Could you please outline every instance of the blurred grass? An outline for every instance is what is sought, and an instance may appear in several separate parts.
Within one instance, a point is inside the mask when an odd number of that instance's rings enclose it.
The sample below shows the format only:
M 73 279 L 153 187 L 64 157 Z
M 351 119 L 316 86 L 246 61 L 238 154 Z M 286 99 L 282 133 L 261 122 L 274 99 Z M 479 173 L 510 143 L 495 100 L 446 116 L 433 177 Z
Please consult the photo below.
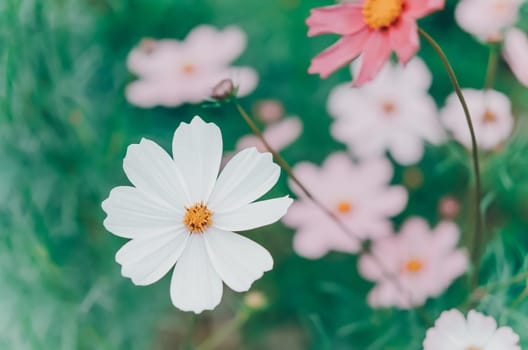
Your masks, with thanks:
M 125 67 L 126 54 L 143 36 L 181 38 L 197 24 L 208 23 L 221 27 L 236 23 L 247 32 L 250 44 L 238 63 L 256 67 L 262 80 L 257 90 L 242 102 L 249 107 L 260 99 L 277 98 L 283 102 L 289 114 L 299 115 L 305 124 L 302 138 L 283 153 L 293 163 L 304 160 L 320 163 L 331 152 L 345 148 L 331 139 L 328 130 L 331 121 L 326 112 L 326 97 L 333 86 L 351 79 L 346 68 L 324 80 L 306 73 L 311 58 L 336 39 L 331 37 L 307 38 L 304 21 L 311 8 L 329 4 L 321 0 L 218 1 L 212 0 L 47 0 L 5 0 L 0 3 L 0 275 L 0 349 L 159 349 L 192 348 L 233 318 L 242 303 L 241 297 L 227 291 L 219 310 L 196 317 L 178 311 L 170 305 L 167 278 L 152 286 L 139 288 L 123 278 L 112 256 L 124 241 L 109 234 L 102 227 L 103 214 L 99 204 L 113 187 L 127 182 L 121 167 L 126 146 L 146 136 L 168 148 L 175 126 L 197 114 L 221 125 L 227 149 L 232 149 L 237 139 L 249 131 L 232 109 L 204 109 L 194 104 L 175 109 L 159 108 L 143 110 L 131 106 L 124 100 L 123 89 L 132 78 Z M 419 349 L 426 329 L 416 311 L 370 310 L 364 300 L 370 285 L 358 276 L 355 256 L 333 253 L 318 261 L 308 261 L 293 254 L 291 246 L 292 232 L 278 224 L 249 234 L 271 250 L 276 260 L 276 268 L 255 284 L 255 289 L 266 292 L 270 307 L 254 315 L 230 341 L 231 347 L 253 349 L 283 348 L 340 349 Z M 528 205 L 526 199 L 528 180 L 526 124 L 522 118 L 528 109 L 528 91 L 516 83 L 504 63 L 500 65 L 497 88 L 512 97 L 520 122 L 514 138 L 502 152 L 485 155 L 485 184 L 492 195 L 488 227 L 495 235 L 486 252 L 483 282 L 505 279 L 526 268 Z M 410 189 L 410 205 L 395 223 L 410 215 L 422 215 L 436 222 L 438 198 L 450 193 L 465 202 L 470 175 L 466 152 L 451 142 L 443 147 L 428 147 L 427 157 L 415 168 L 423 174 L 423 184 Z M 487 59 L 487 48 L 456 27 L 452 14 L 456 1 L 448 1 L 446 10 L 423 20 L 420 24 L 440 42 L 452 62 L 463 87 L 482 87 Z M 500 323 L 509 324 L 523 336 L 523 346 L 528 346 L 528 303 L 510 306 L 521 291 L 516 286 L 485 298 L 479 308 L 497 317 Z M 420 52 L 435 76 L 431 92 L 440 106 L 452 89 L 440 61 L 426 44 Z M 452 286 L 445 295 L 426 304 L 425 311 L 433 320 L 442 310 L 459 305 L 467 297 L 463 279 Z M 407 169 L 397 168 L 394 182 L 403 182 Z M 274 193 L 287 192 L 284 178 Z M 462 218 L 459 223 L 465 228 L 468 220 Z

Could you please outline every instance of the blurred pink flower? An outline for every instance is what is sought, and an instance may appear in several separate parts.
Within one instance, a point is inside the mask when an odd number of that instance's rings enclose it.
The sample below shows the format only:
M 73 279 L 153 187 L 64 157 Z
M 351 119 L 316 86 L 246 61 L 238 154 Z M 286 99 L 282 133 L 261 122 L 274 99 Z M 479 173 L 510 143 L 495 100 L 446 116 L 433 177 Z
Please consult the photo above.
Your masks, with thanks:
M 203 101 L 211 95 L 213 87 L 224 78 L 231 78 L 239 87 L 238 96 L 244 96 L 255 89 L 258 79 L 257 73 L 252 68 L 244 67 L 230 67 L 231 63 L 242 53 L 246 46 L 246 36 L 238 27 L 228 27 L 223 30 L 218 30 L 210 26 L 202 25 L 193 29 L 183 41 L 168 39 L 161 40 L 145 39 L 129 53 L 127 64 L 130 71 L 137 75 L 140 79 L 129 84 L 126 89 L 126 96 L 129 102 L 140 107 L 152 107 L 157 105 L 170 106 L 178 106 L 184 103 L 197 103 Z
M 273 99 L 264 100 L 260 101 L 256 104 L 255 111 L 256 109 L 256 115 L 259 119 L 268 124 L 276 122 L 284 116 L 284 107 L 282 103 L 278 100 Z
M 385 159 L 374 159 L 355 165 L 346 154 L 339 152 L 329 156 L 320 168 L 310 163 L 302 163 L 295 166 L 294 172 L 301 181 L 308 187 L 316 198 L 327 208 L 334 212 L 350 230 L 361 239 L 373 239 L 391 234 L 392 228 L 390 217 L 397 215 L 405 208 L 407 201 L 407 193 L 402 186 L 389 186 L 393 173 L 392 165 Z M 299 198 L 294 203 L 283 220 L 286 225 L 297 230 L 293 242 L 294 248 L 297 253 L 305 257 L 314 259 L 322 256 L 331 250 L 353 253 L 359 251 L 360 245 L 358 239 L 350 236 L 341 229 L 293 184 L 290 185 Z
M 512 132 L 514 124 L 514 119 L 512 114 L 510 101 L 506 95 L 494 90 L 487 90 L 463 89 L 464 94 L 470 111 L 479 147 L 485 150 L 491 150 L 498 146 L 508 138 Z M 441 118 L 446 128 L 451 131 L 455 139 L 468 148 L 472 147 L 470 135 L 462 108 L 454 92 L 447 99 L 445 107 L 441 110 Z
M 324 34 L 339 34 L 343 37 L 336 43 L 314 58 L 309 69 L 309 73 L 318 73 L 324 79 L 340 67 L 356 59 L 360 54 L 363 58 L 363 64 L 352 85 L 359 86 L 373 79 L 390 57 L 392 51 L 395 51 L 401 63 L 405 64 L 415 55 L 419 47 L 419 41 L 416 20 L 432 12 L 443 8 L 445 0 L 361 0 L 355 3 L 346 3 L 313 9 L 310 16 L 306 22 L 309 27 L 308 36 L 314 36 Z
M 427 91 L 431 84 L 432 77 L 430 72 L 422 60 L 415 58 L 404 67 L 388 62 L 377 77 L 371 82 L 358 89 L 352 89 L 346 84 L 339 85 L 331 92 L 327 104 L 329 113 L 336 119 L 331 128 L 332 136 L 346 144 L 352 154 L 362 159 L 383 156 L 387 150 L 398 163 L 406 165 L 414 164 L 421 160 L 424 152 L 424 141 L 437 144 L 444 140 L 444 131 L 438 119 L 438 111 L 434 101 Z
M 524 0 L 463 0 L 458 3 L 455 12 L 455 18 L 458 24 L 461 28 L 485 42 L 498 42 L 502 41 L 504 31 L 515 25 L 519 17 L 519 9 Z
M 443 312 L 436 321 L 434 327 L 428 330 L 423 345 L 423 350 L 449 350 L 454 349 L 473 350 L 521 350 L 519 343 L 519 336 L 509 327 L 502 327 L 498 328 L 497 323 L 493 318 L 472 310 L 468 312 L 467 321 L 461 312 L 453 308 L 452 310 Z
M 510 67 L 513 73 L 520 83 L 527 87 L 528 87 L 528 36 L 520 30 L 516 29 L 510 29 L 506 35 L 503 50 L 503 55 Z
M 457 226 L 450 222 L 442 222 L 431 230 L 425 219 L 417 218 L 409 218 L 403 225 L 399 234 L 375 241 L 372 246 L 370 254 L 363 255 L 359 261 L 359 272 L 365 278 L 377 283 L 368 296 L 368 303 L 373 307 L 387 307 L 394 306 L 405 309 L 424 304 L 427 298 L 439 296 L 453 281 L 467 270 L 468 264 L 467 254 L 464 249 L 455 249 L 459 239 L 459 231 Z M 388 273 L 392 278 L 387 277 Z
M 446 197 L 442 197 L 439 203 L 439 207 L 438 209 L 441 216 L 445 219 L 453 219 L 459 215 L 460 211 L 460 204 L 458 200 L 454 197 L 452 196 L 444 196 Z
M 263 132 L 263 136 L 269 144 L 274 150 L 279 151 L 285 148 L 295 141 L 300 135 L 302 131 L 302 123 L 298 117 L 289 117 L 269 125 Z M 261 152 L 266 152 L 267 150 L 263 143 L 254 135 L 245 135 L 237 142 L 236 149 L 241 150 L 246 148 L 255 147 Z

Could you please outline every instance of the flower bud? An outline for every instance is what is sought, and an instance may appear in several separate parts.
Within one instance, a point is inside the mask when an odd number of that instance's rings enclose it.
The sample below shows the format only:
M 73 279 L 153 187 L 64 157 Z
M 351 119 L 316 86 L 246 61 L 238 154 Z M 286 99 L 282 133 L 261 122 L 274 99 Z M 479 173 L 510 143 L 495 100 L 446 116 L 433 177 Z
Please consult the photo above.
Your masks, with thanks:
M 236 92 L 236 89 L 232 80 L 230 79 L 224 79 L 214 86 L 211 97 L 217 100 L 225 100 L 232 96 L 235 96 Z

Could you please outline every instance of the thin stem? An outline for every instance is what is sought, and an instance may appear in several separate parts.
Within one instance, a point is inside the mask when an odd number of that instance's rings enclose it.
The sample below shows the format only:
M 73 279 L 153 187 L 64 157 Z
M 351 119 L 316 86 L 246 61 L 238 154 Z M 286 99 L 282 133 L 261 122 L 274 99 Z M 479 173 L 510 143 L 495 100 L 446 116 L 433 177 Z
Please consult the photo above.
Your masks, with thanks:
M 322 211 L 331 219 L 332 219 L 341 230 L 352 238 L 362 243 L 364 242 L 364 240 L 349 229 L 335 213 L 328 209 L 325 205 L 318 201 L 316 197 L 307 189 L 295 175 L 291 167 L 283 157 L 275 150 L 271 147 L 260 130 L 255 124 L 252 119 L 242 106 L 238 103 L 236 99 L 232 99 L 237 110 L 256 136 L 262 142 L 265 147 L 273 156 L 275 160 L 279 165 L 287 174 L 292 181 L 297 185 L 308 199 L 309 199 Z M 374 262 L 379 267 L 381 272 L 384 277 L 393 282 L 397 289 L 408 296 L 410 301 L 412 302 L 412 296 L 410 292 L 404 288 L 400 282 L 385 266 L 376 254 L 370 254 L 370 256 Z M 360 253 L 369 253 L 364 244 L 360 244 Z M 420 316 L 424 317 L 424 312 L 422 309 Z M 427 318 L 423 317 L 425 323 Z
M 488 63 L 487 68 L 485 81 L 484 90 L 488 90 L 493 88 L 495 80 L 497 69 L 499 58 L 499 50 L 497 44 L 493 44 L 490 46 L 489 53 Z
M 259 139 L 273 156 L 273 157 L 278 164 L 286 173 L 291 180 L 298 186 L 305 196 L 309 198 L 313 203 L 336 223 L 343 232 L 355 239 L 360 241 L 362 239 L 348 229 L 348 228 L 336 214 L 330 210 L 319 201 L 315 197 L 301 182 L 295 175 L 291 167 L 288 163 L 277 151 L 272 148 L 264 137 L 262 133 L 247 113 L 239 103 L 235 101 L 235 105 L 238 111 L 241 115 L 252 131 Z
M 483 241 L 482 228 L 483 223 L 480 205 L 482 195 L 478 147 L 474 128 L 469 110 L 455 73 L 447 57 L 442 49 L 436 41 L 422 29 L 418 28 L 419 33 L 432 47 L 436 52 L 442 61 L 445 67 L 463 109 L 471 136 L 473 168 L 476 186 L 475 191 L 475 230 L 473 238 L 471 255 L 474 266 L 473 274 L 470 282 L 473 289 L 478 285 L 478 275 L 480 268 L 480 259 Z

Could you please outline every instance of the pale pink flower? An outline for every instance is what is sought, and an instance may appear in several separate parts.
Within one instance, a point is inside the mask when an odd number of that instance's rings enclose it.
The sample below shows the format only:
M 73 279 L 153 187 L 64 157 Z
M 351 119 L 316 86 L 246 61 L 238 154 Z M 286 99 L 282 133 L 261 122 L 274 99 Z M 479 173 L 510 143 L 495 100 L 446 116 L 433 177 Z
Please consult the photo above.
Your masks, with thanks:
M 331 128 L 332 136 L 346 144 L 353 155 L 361 159 L 383 156 L 387 150 L 398 163 L 406 165 L 414 164 L 421 160 L 424 152 L 424 141 L 435 144 L 440 143 L 444 138 L 444 131 L 438 119 L 438 111 L 434 101 L 427 91 L 431 84 L 432 77 L 430 72 L 422 60 L 415 58 L 404 67 L 388 62 L 377 77 L 373 81 L 357 89 L 353 89 L 347 84 L 339 85 L 331 92 L 327 103 L 329 114 L 336 119 Z
M 273 150 L 279 151 L 285 148 L 295 141 L 300 135 L 302 131 L 302 123 L 298 117 L 289 117 L 269 125 L 263 132 L 264 137 Z M 245 135 L 237 142 L 236 149 L 241 150 L 246 148 L 255 147 L 262 152 L 266 152 L 267 150 L 263 143 L 254 135 Z
M 454 197 L 452 196 L 446 196 L 441 198 L 438 209 L 441 216 L 445 219 L 453 219 L 459 215 L 460 211 L 460 204 L 458 200 Z
M 362 256 L 359 261 L 359 272 L 364 278 L 376 282 L 376 286 L 371 290 L 368 296 L 368 303 L 373 307 L 386 307 L 395 306 L 404 309 L 422 305 L 430 297 L 436 297 L 446 290 L 453 281 L 467 270 L 468 260 L 465 249 L 455 249 L 459 239 L 459 229 L 453 222 L 442 222 L 432 230 L 425 220 L 417 217 L 408 219 L 403 225 L 399 234 L 374 241 L 370 253 Z
M 506 35 L 503 50 L 503 55 L 513 73 L 520 83 L 527 87 L 528 87 L 528 36 L 520 30 L 516 29 L 510 29 Z
M 338 34 L 343 36 L 340 40 L 313 59 L 308 73 L 318 73 L 322 78 L 326 78 L 333 72 L 361 55 L 364 59 L 359 73 L 355 78 L 353 85 L 358 86 L 373 79 L 390 57 L 392 51 L 396 52 L 400 62 L 405 64 L 415 55 L 419 47 L 419 40 L 416 20 L 432 12 L 443 8 L 445 0 L 361 0 L 355 3 L 346 3 L 313 9 L 310 16 L 306 22 L 309 27 L 308 37 L 324 34 Z
M 469 109 L 479 147 L 485 150 L 491 150 L 503 143 L 511 134 L 514 126 L 514 119 L 512 115 L 511 102 L 507 96 L 495 90 L 486 90 L 462 89 Z M 453 134 L 454 138 L 468 148 L 471 148 L 471 138 L 468 130 L 464 113 L 457 96 L 453 93 L 448 98 L 445 106 L 441 112 L 441 118 L 445 127 Z
M 255 108 L 257 117 L 264 122 L 269 124 L 276 122 L 284 116 L 284 108 L 283 104 L 279 101 L 274 99 L 270 99 L 268 100 L 264 100 L 257 103 Z
M 463 0 L 458 3 L 455 12 L 455 18 L 458 24 L 461 28 L 485 42 L 500 42 L 503 38 L 504 31 L 515 25 L 519 17 L 519 9 L 524 0 Z
M 467 320 L 461 312 L 455 309 L 444 311 L 436 321 L 434 327 L 428 330 L 423 345 L 423 350 L 453 350 L 457 349 L 464 350 L 521 350 L 519 343 L 519 336 L 509 327 L 500 327 L 499 329 L 495 319 L 473 310 L 468 313 Z
M 129 53 L 127 64 L 130 71 L 137 75 L 139 79 L 129 84 L 126 89 L 126 96 L 130 103 L 142 107 L 152 107 L 157 105 L 170 106 L 178 106 L 184 103 L 199 103 L 210 96 L 215 85 L 223 79 L 230 78 L 239 86 L 238 95 L 242 97 L 255 89 L 258 79 L 257 73 L 250 67 L 230 67 L 231 63 L 238 58 L 246 46 L 246 36 L 238 27 L 228 27 L 223 30 L 218 30 L 210 26 L 202 25 L 193 29 L 183 41 L 168 39 L 161 40 L 145 39 Z
M 393 175 L 393 168 L 389 161 L 383 158 L 369 160 L 359 164 L 354 164 L 345 153 L 338 152 L 329 156 L 320 168 L 310 163 L 300 163 L 294 167 L 294 172 L 301 181 L 324 206 L 336 214 L 355 236 L 353 237 L 342 231 L 335 222 L 324 213 L 293 184 L 291 186 L 293 190 L 299 197 L 293 204 L 283 222 L 296 230 L 293 243 L 295 251 L 300 255 L 313 259 L 321 257 L 331 250 L 354 253 L 360 249 L 360 239 L 373 239 L 391 234 L 392 228 L 390 217 L 397 215 L 405 208 L 407 201 L 407 193 L 402 186 L 389 186 Z

